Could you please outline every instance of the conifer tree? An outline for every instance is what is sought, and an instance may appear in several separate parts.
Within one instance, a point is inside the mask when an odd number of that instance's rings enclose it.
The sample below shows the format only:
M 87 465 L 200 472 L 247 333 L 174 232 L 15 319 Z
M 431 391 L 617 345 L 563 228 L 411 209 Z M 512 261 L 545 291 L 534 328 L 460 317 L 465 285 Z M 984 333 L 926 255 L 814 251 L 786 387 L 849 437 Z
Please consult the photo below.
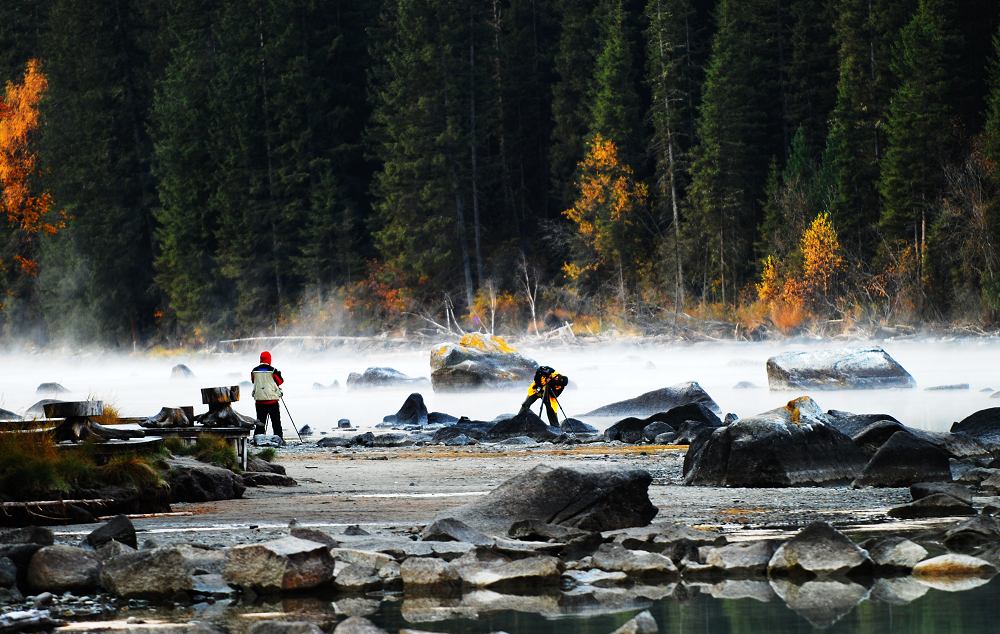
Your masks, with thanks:
M 623 0 L 609 0 L 607 12 L 602 14 L 602 33 L 599 52 L 595 64 L 590 111 L 589 132 L 590 136 L 599 134 L 617 143 L 621 159 L 633 166 L 638 158 L 638 150 L 632 146 L 639 135 L 639 100 L 635 86 L 636 74 L 633 68 L 634 55 L 631 47 Z

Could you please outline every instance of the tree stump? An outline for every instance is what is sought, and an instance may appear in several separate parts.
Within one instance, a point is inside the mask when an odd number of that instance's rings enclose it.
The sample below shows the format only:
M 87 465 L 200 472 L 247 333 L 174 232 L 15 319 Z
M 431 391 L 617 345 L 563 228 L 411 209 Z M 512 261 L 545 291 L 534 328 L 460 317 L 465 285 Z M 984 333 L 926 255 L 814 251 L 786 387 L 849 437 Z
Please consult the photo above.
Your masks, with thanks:
M 238 385 L 226 387 L 213 387 L 201 389 L 202 403 L 208 405 L 210 410 L 224 406 L 228 406 L 230 403 L 239 401 L 240 394 L 240 390 Z
M 67 419 L 81 417 L 100 416 L 103 412 L 103 401 L 83 401 L 81 402 L 60 402 L 45 404 L 43 407 L 46 418 L 63 418 Z

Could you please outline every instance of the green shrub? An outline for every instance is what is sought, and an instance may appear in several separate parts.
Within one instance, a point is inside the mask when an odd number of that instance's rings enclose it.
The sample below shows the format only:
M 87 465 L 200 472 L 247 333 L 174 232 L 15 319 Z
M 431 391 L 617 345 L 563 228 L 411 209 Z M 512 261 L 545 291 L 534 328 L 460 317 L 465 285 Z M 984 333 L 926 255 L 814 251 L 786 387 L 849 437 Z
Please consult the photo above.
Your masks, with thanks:
M 235 471 L 239 470 L 239 465 L 235 450 L 229 442 L 225 439 L 210 435 L 201 435 L 196 442 L 194 448 L 193 456 L 198 460 Z
M 272 463 L 277 453 L 276 449 L 272 447 L 267 447 L 269 448 L 264 448 L 255 454 L 258 458 L 267 462 Z
M 97 468 L 97 476 L 101 482 L 113 484 L 132 484 L 141 489 L 158 487 L 163 484 L 160 474 L 145 458 L 134 454 L 123 454 L 110 458 L 107 463 Z
M 187 440 L 179 437 L 170 436 L 165 438 L 162 446 L 172 454 L 182 456 L 189 456 L 195 454 L 195 445 Z

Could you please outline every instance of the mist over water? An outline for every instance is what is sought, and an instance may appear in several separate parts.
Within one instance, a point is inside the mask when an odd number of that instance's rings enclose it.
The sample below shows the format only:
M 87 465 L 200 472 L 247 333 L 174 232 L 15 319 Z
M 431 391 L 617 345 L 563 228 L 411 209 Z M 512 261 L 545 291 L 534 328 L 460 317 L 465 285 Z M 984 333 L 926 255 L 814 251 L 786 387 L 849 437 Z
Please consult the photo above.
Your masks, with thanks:
M 687 380 L 698 381 L 725 411 L 744 417 L 778 407 L 801 393 L 768 391 L 765 364 L 767 358 L 784 351 L 863 346 L 827 341 L 819 343 L 708 343 L 665 345 L 636 343 L 572 345 L 524 345 L 519 349 L 540 364 L 550 365 L 570 377 L 571 383 L 560 400 L 569 416 L 578 416 L 599 406 Z M 149 416 L 162 406 L 194 405 L 197 414 L 207 410 L 200 402 L 199 388 L 240 383 L 249 379 L 249 372 L 258 362 L 259 349 L 241 353 L 192 353 L 175 356 L 123 355 L 89 352 L 73 354 L 62 352 L 15 353 L 7 356 L 0 397 L 0 407 L 20 413 L 43 397 L 67 400 L 100 399 L 117 406 L 123 416 Z M 460 394 L 433 392 L 429 386 L 351 390 L 346 388 L 347 374 L 378 366 L 392 367 L 413 377 L 430 377 L 429 348 L 400 351 L 361 352 L 336 349 L 314 353 L 284 344 L 271 348 L 274 364 L 285 376 L 284 398 L 298 427 L 308 424 L 317 432 L 332 431 L 340 418 L 350 419 L 356 428 L 369 429 L 397 410 L 410 391 L 421 391 L 429 410 L 484 420 L 517 410 L 528 385 L 514 389 Z M 908 425 L 932 431 L 947 431 L 952 423 L 980 409 L 1000 405 L 984 388 L 1000 389 L 1000 339 L 987 338 L 948 341 L 914 340 L 879 343 L 913 375 L 919 387 L 909 390 L 821 391 L 809 394 L 824 408 L 864 413 L 889 413 Z M 36 395 L 38 384 L 57 381 L 71 391 L 64 395 Z M 170 379 L 170 369 L 177 363 L 187 364 L 197 377 L 193 379 Z M 253 417 L 253 401 L 245 385 L 236 410 Z M 924 391 L 926 387 L 962 383 L 971 384 L 966 391 Z M 340 387 L 316 391 L 313 383 L 329 384 L 336 380 Z M 733 389 L 739 381 L 749 381 L 758 387 L 750 389 Z M 587 419 L 601 429 L 615 420 Z M 292 435 L 283 412 L 287 436 Z

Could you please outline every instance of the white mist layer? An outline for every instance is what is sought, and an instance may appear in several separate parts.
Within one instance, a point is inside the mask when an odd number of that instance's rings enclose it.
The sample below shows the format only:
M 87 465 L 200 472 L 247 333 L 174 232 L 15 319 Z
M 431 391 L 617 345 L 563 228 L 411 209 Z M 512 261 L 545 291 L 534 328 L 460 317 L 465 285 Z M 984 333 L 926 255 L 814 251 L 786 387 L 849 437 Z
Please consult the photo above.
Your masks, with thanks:
M 643 392 L 691 380 L 699 382 L 724 410 L 744 417 L 778 407 L 801 393 L 768 391 L 765 365 L 767 358 L 782 351 L 845 347 L 840 343 L 825 342 L 820 344 L 784 343 L 704 343 L 668 346 L 635 344 L 525 346 L 522 351 L 541 364 L 550 365 L 570 377 L 570 385 L 560 400 L 568 415 L 577 416 L 605 404 L 639 395 Z M 249 379 L 249 371 L 258 363 L 258 352 L 233 354 L 193 354 L 171 357 L 90 353 L 67 355 L 45 352 L 7 356 L 0 398 L 0 407 L 20 413 L 42 398 L 69 400 L 99 399 L 117 406 L 123 416 L 150 416 L 162 406 L 194 405 L 196 414 L 207 410 L 200 402 L 199 388 L 235 384 Z M 347 390 L 347 374 L 378 366 L 392 367 L 414 377 L 430 377 L 429 350 L 363 353 L 335 350 L 319 353 L 280 347 L 272 348 L 273 364 L 283 372 L 285 401 L 298 428 L 308 423 L 316 433 L 335 431 L 338 419 L 348 418 L 356 428 L 369 429 L 397 410 L 410 391 L 421 391 L 429 410 L 484 420 L 515 411 L 525 396 L 526 384 L 516 389 L 469 393 L 434 393 L 429 387 Z M 952 423 L 978 410 L 1000 405 L 984 388 L 1000 389 L 1000 340 L 972 339 L 948 342 L 932 341 L 885 342 L 881 345 L 915 377 L 919 387 L 909 390 L 819 391 L 810 394 L 822 408 L 865 413 L 888 413 L 911 426 L 933 431 L 947 431 Z M 36 394 L 38 384 L 56 381 L 70 390 L 70 394 L 53 396 Z M 193 379 L 170 379 L 170 368 L 179 362 L 188 365 L 197 377 Z M 243 400 L 236 404 L 236 410 L 253 417 L 255 408 L 248 389 L 243 389 Z M 969 391 L 923 391 L 928 386 L 969 383 Z M 336 380 L 340 388 L 315 391 L 314 381 L 326 385 Z M 281 411 L 287 437 L 293 437 L 287 413 Z M 740 380 L 754 383 L 756 389 L 733 389 Z M 602 429 L 614 421 L 598 419 L 588 421 Z

